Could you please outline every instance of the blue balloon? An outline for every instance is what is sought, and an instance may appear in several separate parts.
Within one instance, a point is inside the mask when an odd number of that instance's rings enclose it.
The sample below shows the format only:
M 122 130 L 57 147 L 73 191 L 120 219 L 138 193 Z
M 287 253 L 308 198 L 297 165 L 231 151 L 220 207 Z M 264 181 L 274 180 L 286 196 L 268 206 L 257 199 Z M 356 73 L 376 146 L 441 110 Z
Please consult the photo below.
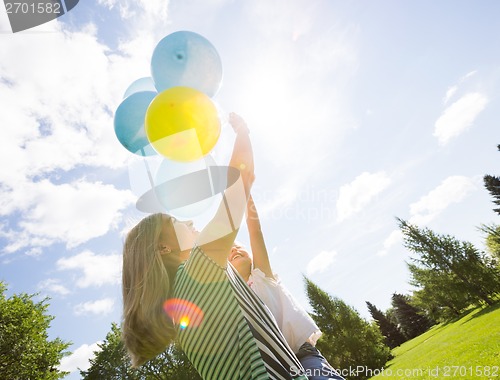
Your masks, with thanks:
M 145 132 L 144 125 L 144 121 L 147 108 L 151 102 L 156 97 L 157 93 L 153 91 L 140 91 L 132 94 L 123 100 L 116 110 L 114 118 L 114 127 L 115 133 L 119 141 L 126 149 L 135 154 L 142 156 L 148 156 L 157 154 L 150 144 Z
M 158 168 L 155 178 L 156 189 L 155 194 L 159 201 L 168 213 L 178 218 L 193 218 L 200 215 L 208 209 L 214 202 L 215 198 L 213 193 L 207 193 L 210 183 L 207 168 L 217 166 L 214 160 L 209 154 L 207 156 L 199 160 L 187 163 L 164 159 Z M 193 173 L 202 171 L 207 172 L 207 176 L 194 176 Z M 225 189 L 225 183 L 217 188 Z M 171 185 L 164 185 L 169 182 Z
M 220 87 L 222 79 L 222 65 L 221 60 L 214 46 L 205 38 L 197 33 L 186 31 L 179 31 L 168 35 L 161 40 L 154 49 L 151 62 L 151 70 L 153 81 L 158 92 L 161 92 L 172 87 L 181 86 L 193 88 L 204 93 L 212 98 L 218 91 Z
M 152 78 L 150 77 L 142 77 L 132 82 L 126 90 L 123 97 L 124 99 L 134 93 L 144 91 L 152 91 L 156 92 L 156 89 Z
M 210 208 L 215 197 L 219 197 L 225 190 L 236 182 L 240 176 L 239 169 L 229 166 L 223 166 L 211 165 L 209 161 L 185 164 L 174 161 L 164 161 L 159 167 L 154 181 L 154 185 L 137 200 L 136 207 L 139 211 L 148 213 L 161 212 L 167 212 L 182 218 L 199 216 Z

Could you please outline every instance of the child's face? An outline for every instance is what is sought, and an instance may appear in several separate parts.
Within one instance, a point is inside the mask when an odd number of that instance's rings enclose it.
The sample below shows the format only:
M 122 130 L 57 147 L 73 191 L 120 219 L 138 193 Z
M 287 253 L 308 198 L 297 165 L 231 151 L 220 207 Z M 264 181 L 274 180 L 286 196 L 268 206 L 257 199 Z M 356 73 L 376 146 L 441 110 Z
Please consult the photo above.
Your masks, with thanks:
M 245 249 L 244 247 L 235 244 L 232 249 L 230 255 L 228 256 L 228 260 L 243 277 L 250 274 L 251 269 L 252 265 L 252 259 L 249 253 Z

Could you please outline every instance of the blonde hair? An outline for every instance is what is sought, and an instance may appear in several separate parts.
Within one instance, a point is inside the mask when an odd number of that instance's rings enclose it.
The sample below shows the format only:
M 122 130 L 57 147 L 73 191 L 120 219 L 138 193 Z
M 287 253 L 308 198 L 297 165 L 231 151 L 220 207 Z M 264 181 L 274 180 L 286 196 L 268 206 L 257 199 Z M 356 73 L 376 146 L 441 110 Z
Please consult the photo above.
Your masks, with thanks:
M 161 353 L 172 342 L 176 334 L 172 322 L 163 310 L 163 302 L 169 298 L 173 281 L 162 257 L 159 250 L 159 240 L 162 226 L 163 214 L 153 214 L 143 219 L 128 233 L 123 250 L 123 262 L 122 281 L 123 305 L 122 338 L 125 346 L 131 358 L 133 368 L 139 366 Z

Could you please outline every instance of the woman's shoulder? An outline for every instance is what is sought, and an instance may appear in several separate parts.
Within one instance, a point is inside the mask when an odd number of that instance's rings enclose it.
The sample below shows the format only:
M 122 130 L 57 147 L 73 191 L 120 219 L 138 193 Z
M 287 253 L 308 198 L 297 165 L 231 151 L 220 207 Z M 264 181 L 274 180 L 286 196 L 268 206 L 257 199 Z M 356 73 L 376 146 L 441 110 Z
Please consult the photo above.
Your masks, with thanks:
M 200 283 L 207 283 L 224 281 L 226 279 L 226 269 L 217 264 L 213 259 L 206 255 L 201 246 L 195 246 L 192 250 L 189 258 L 178 267 L 176 278 L 179 277 L 186 277 L 190 279 L 195 280 Z

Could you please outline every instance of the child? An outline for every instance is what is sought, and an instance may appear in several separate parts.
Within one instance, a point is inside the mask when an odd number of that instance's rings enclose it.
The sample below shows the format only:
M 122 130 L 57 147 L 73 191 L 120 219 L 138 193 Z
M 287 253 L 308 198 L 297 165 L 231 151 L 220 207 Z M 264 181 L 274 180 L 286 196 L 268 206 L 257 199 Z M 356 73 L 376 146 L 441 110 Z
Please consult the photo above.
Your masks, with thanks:
M 258 214 L 251 195 L 247 204 L 247 224 L 254 261 L 242 246 L 234 245 L 228 259 L 237 270 L 243 278 L 270 310 L 274 316 L 280 329 L 288 343 L 303 365 L 306 374 L 310 380 L 342 379 L 315 347 L 316 342 L 321 335 L 321 331 L 309 315 L 296 301 L 280 281 L 277 275 L 272 271 L 260 224 Z

